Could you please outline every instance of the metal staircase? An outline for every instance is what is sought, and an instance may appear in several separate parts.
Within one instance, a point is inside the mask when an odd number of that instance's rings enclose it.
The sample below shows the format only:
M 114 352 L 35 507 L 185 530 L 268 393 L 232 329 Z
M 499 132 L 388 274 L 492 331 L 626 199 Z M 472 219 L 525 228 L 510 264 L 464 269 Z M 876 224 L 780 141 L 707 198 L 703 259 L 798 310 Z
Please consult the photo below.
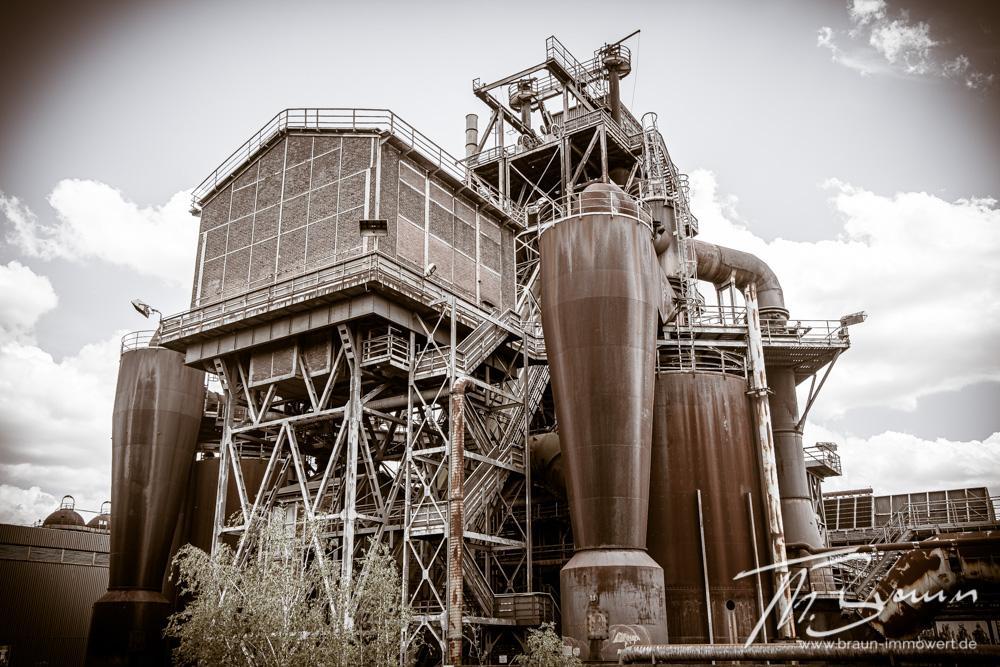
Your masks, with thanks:
M 854 577 L 846 586 L 848 593 L 852 594 L 859 600 L 867 600 L 875 589 L 878 583 L 889 571 L 898 560 L 901 552 L 877 552 L 872 554 L 866 565 L 858 569 Z M 883 527 L 882 531 L 877 540 L 871 543 L 875 546 L 903 541 L 907 541 L 911 534 L 911 505 L 906 505 L 893 514 Z
M 478 441 L 494 443 L 486 457 L 512 466 L 521 467 L 525 465 L 523 448 L 516 447 L 517 442 L 523 443 L 525 424 L 533 415 L 540 403 L 549 379 L 548 366 L 530 366 L 520 372 L 528 372 L 527 406 L 520 404 L 513 409 L 508 419 L 490 419 L 486 424 L 477 418 L 467 419 L 467 423 Z M 510 473 L 509 469 L 483 462 L 465 479 L 464 512 L 466 526 L 474 526 L 483 513 L 498 497 Z
M 658 130 L 656 113 L 649 112 L 642 117 L 643 135 L 643 163 L 644 179 L 640 186 L 640 195 L 643 200 L 663 200 L 673 207 L 680 258 L 679 287 L 690 319 L 697 315 L 703 300 L 697 289 L 697 262 L 692 245 L 687 241 L 697 234 L 697 222 L 689 209 L 689 188 L 687 175 L 680 173 L 670 157 L 662 135 Z

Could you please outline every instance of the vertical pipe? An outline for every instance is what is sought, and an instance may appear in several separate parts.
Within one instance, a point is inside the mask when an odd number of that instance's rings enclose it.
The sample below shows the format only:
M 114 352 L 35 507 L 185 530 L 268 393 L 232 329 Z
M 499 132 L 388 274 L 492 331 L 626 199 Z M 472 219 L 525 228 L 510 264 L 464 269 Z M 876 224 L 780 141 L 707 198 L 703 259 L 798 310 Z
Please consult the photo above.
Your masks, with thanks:
M 609 103 L 612 119 L 616 122 L 620 124 L 622 119 L 620 87 L 620 73 L 617 67 L 610 67 L 608 71 L 609 89 Z
M 463 578 L 462 565 L 464 542 L 464 394 L 467 382 L 457 379 L 457 332 L 456 301 L 453 296 L 450 303 L 449 370 L 448 381 L 451 387 L 449 444 L 447 457 L 448 475 L 448 501 L 449 522 L 447 542 L 446 587 L 447 602 L 446 617 L 446 639 L 449 665 L 460 665 L 462 660 L 462 648 Z
M 215 556 L 222 541 L 222 533 L 225 526 L 226 516 L 226 503 L 228 488 L 228 472 L 229 464 L 228 460 L 229 448 L 227 444 L 231 436 L 234 401 L 232 394 L 232 389 L 227 382 L 224 391 L 225 401 L 223 405 L 224 414 L 222 438 L 219 449 L 219 466 L 213 532 L 211 547 L 211 556 Z
M 527 345 L 523 343 L 522 347 L 523 381 L 522 385 L 523 397 L 524 423 L 523 436 L 524 452 L 525 486 L 525 504 L 526 562 L 526 591 L 533 591 L 533 560 L 532 556 L 533 542 L 532 517 L 532 477 L 530 459 L 531 454 L 529 444 L 531 415 L 530 410 L 530 378 Z M 522 329 L 522 342 L 524 334 Z
M 756 284 L 752 282 L 746 286 L 745 295 L 747 313 L 748 359 L 750 363 L 750 393 L 755 413 L 755 424 L 757 429 L 762 480 L 765 493 L 765 503 L 772 564 L 776 566 L 772 571 L 776 591 L 781 591 L 778 601 L 779 622 L 778 627 L 779 636 L 783 638 L 793 638 L 795 633 L 791 609 L 792 602 L 789 587 L 786 549 L 774 442 L 773 438 L 761 333 Z
M 699 531 L 704 588 L 707 626 L 709 643 L 714 645 L 714 637 L 711 598 L 707 560 L 704 526 L 704 522 L 701 490 L 697 488 L 696 493 Z
M 345 472 L 344 531 L 342 546 L 342 581 L 349 587 L 352 581 L 355 528 L 357 512 L 356 504 L 357 494 L 357 478 L 359 435 L 362 408 L 360 398 L 361 382 L 359 360 L 356 353 L 352 353 L 349 358 L 351 372 L 350 397 L 348 406 L 349 418 L 346 468 Z M 357 349 L 352 335 L 348 330 L 347 334 L 352 336 L 350 343 L 352 352 Z M 345 616 L 349 613 L 348 606 L 345 606 Z
M 449 434 L 450 446 L 448 466 L 449 470 L 449 525 L 447 570 L 448 608 L 447 612 L 448 626 L 448 665 L 462 665 L 463 617 L 463 580 L 464 520 L 464 480 L 465 392 L 469 384 L 467 380 L 462 379 L 454 382 L 450 398 L 450 419 L 451 429 Z
M 747 491 L 746 496 L 751 536 L 753 551 L 754 565 L 755 571 L 760 569 L 757 539 L 756 540 L 757 532 L 751 493 Z M 763 617 L 765 609 L 763 599 L 763 591 L 761 573 L 758 571 L 755 575 L 755 579 L 758 607 L 758 617 Z M 762 628 L 762 635 L 763 643 L 767 643 L 767 633 L 766 626 Z
M 477 153 L 478 144 L 478 114 L 471 113 L 466 115 L 466 123 L 465 136 L 466 140 L 465 147 L 465 153 L 467 158 Z
M 413 434 L 413 409 L 415 358 L 415 333 L 411 331 L 409 337 L 408 360 L 408 370 L 405 437 L 404 468 L 404 505 L 403 538 L 401 577 L 401 605 L 409 605 L 409 557 L 411 536 L 410 532 L 411 510 L 411 489 Z M 406 626 L 401 633 L 400 659 L 402 666 L 409 638 L 410 628 Z

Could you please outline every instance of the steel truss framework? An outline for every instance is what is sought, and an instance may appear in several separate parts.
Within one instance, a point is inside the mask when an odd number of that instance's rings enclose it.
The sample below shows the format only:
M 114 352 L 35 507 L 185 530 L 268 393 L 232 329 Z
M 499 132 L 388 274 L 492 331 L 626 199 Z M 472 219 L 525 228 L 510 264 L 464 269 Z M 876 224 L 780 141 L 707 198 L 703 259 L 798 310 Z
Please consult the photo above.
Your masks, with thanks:
M 415 610 L 415 622 L 407 634 L 404 649 L 415 640 L 444 656 L 461 654 L 463 641 L 487 652 L 501 635 L 498 629 L 551 619 L 552 607 L 546 596 L 532 596 L 530 485 L 525 446 L 529 423 L 548 384 L 547 366 L 531 362 L 523 325 L 510 313 L 499 319 L 484 312 L 481 325 L 460 335 L 454 299 L 439 302 L 436 314 L 413 317 L 419 329 L 406 332 L 384 321 L 346 322 L 332 328 L 329 365 L 314 371 L 304 345 L 294 345 L 296 377 L 253 383 L 249 359 L 239 355 L 220 356 L 212 361 L 223 390 L 223 415 L 215 524 L 216 546 L 228 535 L 237 535 L 236 553 L 239 560 L 248 556 L 250 527 L 285 505 L 296 523 L 320 520 L 336 549 L 331 553 L 315 548 L 316 557 L 339 560 L 341 579 L 361 584 L 367 575 L 364 554 L 369 539 L 387 542 L 402 567 L 402 596 Z M 249 488 L 238 461 L 245 454 L 268 457 L 260 487 Z M 235 482 L 240 508 L 227 525 L 225 500 L 230 478 Z M 523 598 L 532 598 L 530 618 L 524 618 Z M 342 610 L 349 622 L 350 607 Z

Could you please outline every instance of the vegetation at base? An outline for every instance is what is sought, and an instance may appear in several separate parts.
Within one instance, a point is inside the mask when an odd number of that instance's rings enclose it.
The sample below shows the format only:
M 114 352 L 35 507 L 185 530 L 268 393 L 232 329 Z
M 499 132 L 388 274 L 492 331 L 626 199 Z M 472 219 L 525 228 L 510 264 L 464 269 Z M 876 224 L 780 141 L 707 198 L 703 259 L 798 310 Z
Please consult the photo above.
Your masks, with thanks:
M 177 642 L 173 659 L 179 664 L 260 666 L 313 665 L 342 666 L 399 664 L 402 637 L 411 620 L 411 610 L 400 602 L 400 576 L 395 562 L 384 543 L 370 543 L 363 564 L 350 583 L 340 580 L 340 563 L 316 554 L 330 554 L 329 544 L 324 543 L 322 525 L 316 522 L 289 527 L 276 521 L 261 522 L 250 538 L 246 557 L 237 562 L 231 548 L 222 545 L 215 559 L 191 544 L 181 548 L 174 559 L 174 570 L 184 607 L 170 618 L 165 634 Z
M 563 639 L 557 634 L 553 623 L 544 623 L 537 629 L 529 630 L 524 653 L 514 658 L 514 664 L 524 665 L 528 667 L 580 667 L 583 663 L 577 656 L 565 655 Z

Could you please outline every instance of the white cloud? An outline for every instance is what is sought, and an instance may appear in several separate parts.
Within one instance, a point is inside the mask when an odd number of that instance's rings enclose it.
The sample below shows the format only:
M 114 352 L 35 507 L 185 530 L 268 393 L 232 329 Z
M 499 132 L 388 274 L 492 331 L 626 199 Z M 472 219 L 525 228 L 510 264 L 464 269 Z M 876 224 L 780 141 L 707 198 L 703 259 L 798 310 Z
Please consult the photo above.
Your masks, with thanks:
M 121 331 L 104 341 L 85 346 L 76 354 L 58 361 L 35 345 L 15 340 L 0 342 L 0 484 L 8 487 L 0 504 L 0 521 L 24 521 L 24 512 L 37 511 L 47 497 L 30 493 L 33 486 L 54 499 L 68 493 L 76 497 L 79 508 L 97 509 L 110 495 L 111 445 L 110 433 Z M 8 500 L 15 497 L 33 498 L 21 509 Z M 38 519 L 55 509 L 54 505 L 32 519 Z
M 853 0 L 848 10 L 851 21 L 858 25 L 866 25 L 871 22 L 884 18 L 886 10 L 886 3 L 882 0 Z
M 889 22 L 878 22 L 870 33 L 869 42 L 890 64 L 902 66 L 907 73 L 918 74 L 927 74 L 933 71 L 935 67 L 931 51 L 939 43 L 930 38 L 930 26 L 924 22 L 910 24 L 902 20 L 896 20 Z
M 3 484 L 0 488 L 0 522 L 11 523 L 17 525 L 31 525 L 45 517 L 59 506 L 59 499 L 43 491 L 37 486 L 25 489 Z
M 994 494 L 1000 493 L 1000 433 L 995 433 L 983 441 L 952 441 L 941 438 L 934 440 L 925 440 L 909 434 L 889 431 L 867 438 L 860 438 L 827 429 L 820 425 L 809 423 L 805 432 L 806 442 L 830 441 L 838 443 L 838 452 L 842 460 L 843 476 L 830 478 L 824 484 L 824 491 L 871 488 L 880 494 L 886 494 L 985 486 Z
M 28 336 L 40 316 L 56 307 L 58 300 L 50 282 L 47 277 L 35 274 L 30 268 L 16 261 L 12 261 L 5 265 L 0 265 L 0 342 L 12 338 L 23 339 Z
M 792 319 L 836 318 L 851 311 L 866 310 L 870 315 L 867 322 L 851 329 L 852 347 L 837 363 L 812 414 L 819 422 L 859 406 L 882 406 L 913 411 L 919 397 L 1000 378 L 1000 304 L 994 292 L 1000 281 L 1000 213 L 994 200 L 963 200 L 949 202 L 925 193 L 899 193 L 887 197 L 835 180 L 825 183 L 834 212 L 843 222 L 838 238 L 809 243 L 777 239 L 769 243 L 750 232 L 736 211 L 736 197 L 719 195 L 714 174 L 699 169 L 691 174 L 692 207 L 699 220 L 703 239 L 755 253 L 770 264 L 781 280 Z
M 820 27 L 817 34 L 817 46 L 830 51 L 832 61 L 855 70 L 864 75 L 879 73 L 919 77 L 934 77 L 957 81 L 972 89 L 983 89 L 991 86 L 994 79 L 993 74 L 974 70 L 968 57 L 964 53 L 948 59 L 939 52 L 945 43 L 931 37 L 931 26 L 925 22 L 912 22 L 905 9 L 890 19 L 887 3 L 882 0 L 854 0 L 847 8 L 852 28 L 845 31 L 836 31 L 827 26 Z
M 197 220 L 189 214 L 190 198 L 187 192 L 178 192 L 163 206 L 141 207 L 125 198 L 121 192 L 106 184 L 90 180 L 65 179 L 59 182 L 48 196 L 48 202 L 55 214 L 55 222 L 43 221 L 19 199 L 0 194 L 0 207 L 11 226 L 6 237 L 27 255 L 48 260 L 57 258 L 80 262 L 94 259 L 129 268 L 141 274 L 155 276 L 173 285 L 181 286 L 189 283 L 194 265 L 194 249 L 197 245 Z

